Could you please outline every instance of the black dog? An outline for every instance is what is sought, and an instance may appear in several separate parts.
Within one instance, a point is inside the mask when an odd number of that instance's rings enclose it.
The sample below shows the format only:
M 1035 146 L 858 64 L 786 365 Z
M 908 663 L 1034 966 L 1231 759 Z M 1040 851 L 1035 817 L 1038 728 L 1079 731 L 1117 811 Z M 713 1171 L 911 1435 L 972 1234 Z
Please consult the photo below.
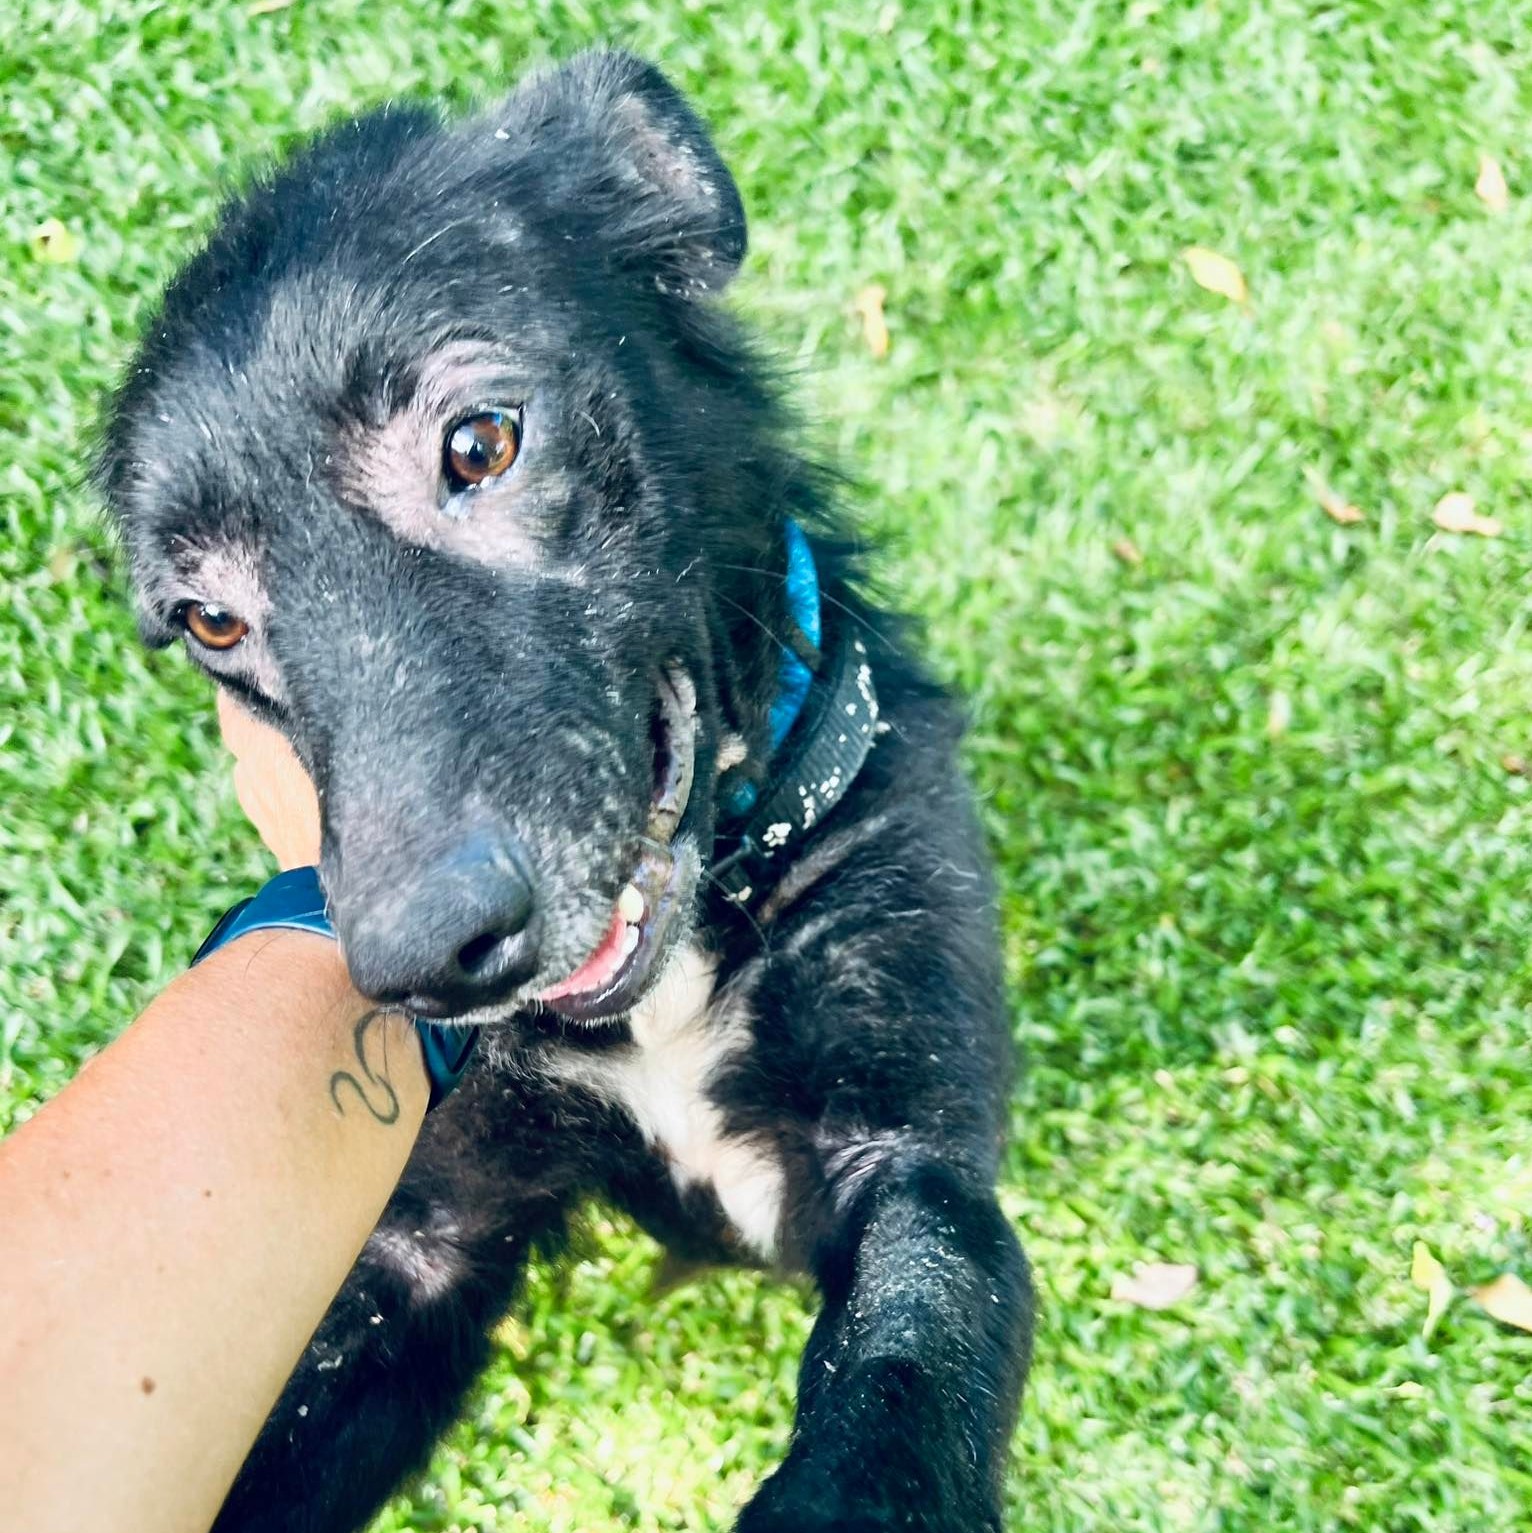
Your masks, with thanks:
M 740 1516 L 747 1531 L 999 1529 L 1002 1468 L 1030 1346 L 1026 1264 L 993 1196 L 1010 1069 L 991 888 L 967 789 L 954 762 L 961 717 L 859 588 L 823 488 L 765 371 L 716 299 L 746 251 L 738 192 L 695 116 L 655 71 L 628 56 L 600 54 L 524 85 L 498 110 L 453 127 L 414 107 L 344 123 L 235 203 L 168 292 L 112 414 L 101 478 L 128 543 L 148 642 L 184 641 L 197 664 L 289 735 L 322 792 L 324 884 L 355 985 L 373 998 L 484 1027 L 471 1073 L 428 1122 L 403 1183 L 292 1380 L 226 1504 L 218 1528 L 344 1533 L 363 1524 L 453 1421 L 532 1249 L 546 1249 L 584 1198 L 610 1198 L 684 1260 L 753 1262 L 813 1275 L 824 1301 L 801 1372 L 797 1426 L 785 1461 Z

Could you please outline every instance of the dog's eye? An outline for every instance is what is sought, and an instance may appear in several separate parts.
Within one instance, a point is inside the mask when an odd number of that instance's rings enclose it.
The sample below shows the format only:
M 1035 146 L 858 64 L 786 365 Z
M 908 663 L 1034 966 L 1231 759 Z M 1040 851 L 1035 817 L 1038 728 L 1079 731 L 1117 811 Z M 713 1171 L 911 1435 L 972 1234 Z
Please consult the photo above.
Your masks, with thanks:
M 248 624 L 228 609 L 211 604 L 187 603 L 177 610 L 178 619 L 190 635 L 201 645 L 214 650 L 227 650 L 239 643 L 248 632 Z
M 520 446 L 520 425 L 515 413 L 496 409 L 477 412 L 459 421 L 448 434 L 444 454 L 444 467 L 449 482 L 454 489 L 468 488 L 504 474 L 515 461 Z

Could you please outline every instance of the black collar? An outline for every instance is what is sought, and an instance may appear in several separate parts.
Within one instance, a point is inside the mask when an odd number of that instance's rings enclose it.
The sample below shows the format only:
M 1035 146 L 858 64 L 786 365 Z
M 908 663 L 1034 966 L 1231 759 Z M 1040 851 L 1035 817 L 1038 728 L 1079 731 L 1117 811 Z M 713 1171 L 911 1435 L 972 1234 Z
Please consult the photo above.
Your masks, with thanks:
M 719 830 L 710 875 L 728 903 L 747 909 L 772 886 L 815 828 L 824 821 L 849 791 L 876 741 L 880 708 L 865 645 L 849 625 L 841 625 L 837 639 L 813 682 L 807 704 L 774 757 L 769 780 L 748 812 Z

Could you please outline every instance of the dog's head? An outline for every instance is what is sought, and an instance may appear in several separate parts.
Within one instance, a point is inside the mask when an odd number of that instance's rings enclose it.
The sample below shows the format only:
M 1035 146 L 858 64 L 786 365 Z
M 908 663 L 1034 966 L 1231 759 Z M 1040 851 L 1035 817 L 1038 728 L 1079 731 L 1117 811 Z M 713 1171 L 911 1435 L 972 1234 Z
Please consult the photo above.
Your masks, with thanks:
M 712 298 L 740 265 L 746 241 L 740 196 L 696 117 L 649 65 L 608 53 L 527 83 L 496 111 L 454 126 L 418 109 L 388 109 L 336 129 L 226 209 L 209 242 L 169 287 L 111 416 L 101 478 L 129 550 L 146 639 L 184 643 L 194 662 L 288 734 L 321 793 L 324 881 L 354 980 L 365 993 L 436 1015 L 501 1018 L 536 998 L 574 1018 L 610 1016 L 632 1005 L 691 926 L 724 772 L 743 756 L 758 764 L 781 627 L 782 529 L 804 482 L 745 350 Z

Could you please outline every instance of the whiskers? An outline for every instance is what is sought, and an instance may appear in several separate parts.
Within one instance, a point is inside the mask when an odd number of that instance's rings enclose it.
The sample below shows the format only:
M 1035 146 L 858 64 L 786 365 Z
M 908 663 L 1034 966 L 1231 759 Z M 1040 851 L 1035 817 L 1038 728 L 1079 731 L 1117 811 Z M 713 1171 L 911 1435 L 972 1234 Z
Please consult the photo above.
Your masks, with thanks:
M 727 899 L 730 892 L 723 883 L 710 872 L 705 865 L 699 869 L 702 878 L 722 893 L 731 907 L 743 915 L 756 934 L 763 952 L 769 952 L 771 947 L 771 939 L 766 929 L 756 919 L 747 906 Z
M 854 609 L 828 592 L 821 586 L 819 592 L 820 601 L 844 614 L 860 627 L 884 644 L 889 642 L 885 635 L 865 614 Z M 787 577 L 785 572 L 746 564 L 720 563 L 717 568 L 734 572 L 764 576 L 786 585 Z M 740 603 L 718 593 L 725 600 L 742 611 L 747 611 Z M 779 638 L 779 644 L 788 642 Z
M 721 592 L 714 592 L 719 599 L 746 617 L 770 639 L 777 645 L 792 650 L 795 654 L 798 648 L 786 638 L 778 634 L 757 614 L 741 603 Z

